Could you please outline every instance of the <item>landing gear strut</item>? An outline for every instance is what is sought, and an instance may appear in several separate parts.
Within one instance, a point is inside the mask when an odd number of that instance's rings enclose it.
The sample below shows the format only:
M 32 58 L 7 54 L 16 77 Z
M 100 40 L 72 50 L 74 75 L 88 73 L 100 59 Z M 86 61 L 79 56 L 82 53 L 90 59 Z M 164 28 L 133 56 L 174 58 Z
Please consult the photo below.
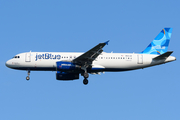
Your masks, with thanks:
M 88 78 L 89 76 L 89 75 L 86 71 L 83 76 L 85 77 L 83 78 Z
M 86 85 L 88 84 L 88 79 L 87 79 L 89 76 L 90 75 L 86 72 L 84 72 L 83 77 L 84 77 L 83 84 Z
M 88 79 L 86 79 L 90 76 L 89 75 L 87 71 L 87 67 L 84 66 L 80 69 L 84 70 L 84 73 L 80 74 L 84 77 L 83 84 L 86 85 L 88 84 Z
M 27 75 L 26 80 L 29 80 L 30 79 L 29 75 L 30 77 L 30 71 L 28 69 L 28 77 Z

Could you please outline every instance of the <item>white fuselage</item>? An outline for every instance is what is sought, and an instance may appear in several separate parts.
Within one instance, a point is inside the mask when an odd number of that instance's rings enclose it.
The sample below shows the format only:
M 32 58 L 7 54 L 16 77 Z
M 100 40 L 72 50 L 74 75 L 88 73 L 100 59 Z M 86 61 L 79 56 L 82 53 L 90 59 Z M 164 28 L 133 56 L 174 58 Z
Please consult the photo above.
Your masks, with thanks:
M 153 58 L 157 57 L 159 55 L 146 54 L 126 53 L 107 53 L 103 52 L 93 61 L 92 66 L 92 71 L 88 71 L 91 73 L 95 72 L 112 71 L 122 71 L 138 69 L 152 66 L 169 62 L 176 60 L 176 58 L 172 56 L 170 56 L 166 59 L 161 60 L 157 61 L 153 61 Z M 38 70 L 45 71 L 56 71 L 57 67 L 56 62 L 61 61 L 71 61 L 79 56 L 83 54 L 84 53 L 68 52 L 28 52 L 26 53 L 22 53 L 17 55 L 12 59 L 11 59 L 6 62 L 6 66 L 7 66 L 14 69 L 25 70 L 34 70 L 40 71 Z

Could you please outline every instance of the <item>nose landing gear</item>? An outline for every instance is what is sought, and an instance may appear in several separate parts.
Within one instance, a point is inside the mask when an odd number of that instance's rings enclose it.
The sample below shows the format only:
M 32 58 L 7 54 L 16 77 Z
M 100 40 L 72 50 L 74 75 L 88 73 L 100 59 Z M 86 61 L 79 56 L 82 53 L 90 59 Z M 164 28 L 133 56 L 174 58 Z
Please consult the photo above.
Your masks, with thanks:
M 29 80 L 30 79 L 29 75 L 30 77 L 30 71 L 28 69 L 28 77 L 27 75 L 26 80 Z

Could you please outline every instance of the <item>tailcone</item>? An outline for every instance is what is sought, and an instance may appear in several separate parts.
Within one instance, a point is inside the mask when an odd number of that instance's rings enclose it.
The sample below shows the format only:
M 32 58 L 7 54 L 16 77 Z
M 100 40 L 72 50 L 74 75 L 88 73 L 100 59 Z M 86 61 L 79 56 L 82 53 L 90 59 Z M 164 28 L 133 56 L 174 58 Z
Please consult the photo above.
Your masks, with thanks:
M 169 56 L 166 60 L 165 62 L 169 62 L 177 60 L 175 59 L 177 58 L 173 56 Z

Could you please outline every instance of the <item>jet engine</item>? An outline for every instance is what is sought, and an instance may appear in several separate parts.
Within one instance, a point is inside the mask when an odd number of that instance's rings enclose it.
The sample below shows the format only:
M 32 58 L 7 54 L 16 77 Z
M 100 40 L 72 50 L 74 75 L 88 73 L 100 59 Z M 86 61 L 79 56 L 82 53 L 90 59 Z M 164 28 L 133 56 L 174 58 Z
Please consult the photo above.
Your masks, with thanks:
M 58 70 L 61 71 L 65 71 L 79 69 L 80 67 L 80 66 L 75 64 L 71 62 L 65 61 L 58 61 L 60 62 L 56 62 L 57 68 L 57 72 Z
M 56 73 L 56 79 L 59 80 L 70 80 L 79 79 L 79 73 L 70 73 L 58 71 Z

